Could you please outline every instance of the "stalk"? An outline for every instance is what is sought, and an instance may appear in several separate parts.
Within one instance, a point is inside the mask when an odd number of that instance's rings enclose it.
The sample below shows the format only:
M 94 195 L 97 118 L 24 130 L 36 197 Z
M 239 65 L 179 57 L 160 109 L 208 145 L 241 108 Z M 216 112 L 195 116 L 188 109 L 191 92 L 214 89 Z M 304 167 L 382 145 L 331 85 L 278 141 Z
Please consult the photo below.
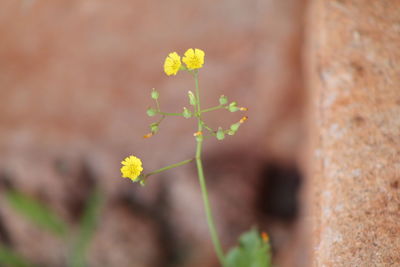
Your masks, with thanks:
M 167 166 L 151 172 L 146 174 L 145 177 L 146 179 L 149 176 L 159 173 L 172 168 L 178 167 L 184 165 L 193 161 L 195 159 L 189 159 L 187 160 L 186 160 L 173 164 Z
M 207 222 L 211 237 L 213 245 L 219 261 L 222 266 L 224 265 L 225 258 L 224 254 L 218 235 L 215 225 L 209 200 L 204 174 L 201 157 L 203 139 L 202 134 L 196 138 L 197 142 L 196 149 L 196 164 L 198 172 L 198 176 L 202 194 L 203 201 Z M 198 132 L 202 132 L 203 126 L 201 119 L 200 94 L 199 86 L 198 81 L 198 73 L 196 70 L 194 73 L 195 85 L 196 89 L 197 107 Z

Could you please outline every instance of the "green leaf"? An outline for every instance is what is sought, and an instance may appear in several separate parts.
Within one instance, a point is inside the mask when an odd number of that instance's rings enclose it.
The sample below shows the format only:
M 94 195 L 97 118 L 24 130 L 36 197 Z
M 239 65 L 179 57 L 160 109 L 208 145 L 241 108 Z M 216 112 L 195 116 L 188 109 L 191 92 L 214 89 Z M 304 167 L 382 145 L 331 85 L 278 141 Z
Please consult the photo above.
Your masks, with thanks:
M 226 257 L 225 266 L 228 267 L 271 267 L 271 257 L 270 246 L 268 242 L 262 239 L 260 234 L 255 228 L 241 235 L 239 241 L 239 245 L 230 250 Z
M 67 225 L 54 213 L 50 209 L 50 208 L 36 200 L 24 194 L 13 191 L 6 192 L 6 197 L 11 206 L 18 212 L 24 216 L 29 219 L 34 223 L 42 228 L 60 236 L 64 236 L 67 232 Z
M 16 252 L 11 250 L 8 248 L 2 245 L 0 245 L 0 260 L 1 266 L 18 267 L 33 267 L 34 265 L 27 260 Z
M 103 199 L 102 195 L 98 189 L 95 189 L 90 196 L 88 200 L 83 214 L 81 220 L 80 227 L 78 235 L 73 244 L 70 260 L 71 260 L 69 266 L 74 267 L 81 267 L 86 266 L 86 256 L 87 250 L 90 244 L 95 231 L 96 227 L 100 214 Z

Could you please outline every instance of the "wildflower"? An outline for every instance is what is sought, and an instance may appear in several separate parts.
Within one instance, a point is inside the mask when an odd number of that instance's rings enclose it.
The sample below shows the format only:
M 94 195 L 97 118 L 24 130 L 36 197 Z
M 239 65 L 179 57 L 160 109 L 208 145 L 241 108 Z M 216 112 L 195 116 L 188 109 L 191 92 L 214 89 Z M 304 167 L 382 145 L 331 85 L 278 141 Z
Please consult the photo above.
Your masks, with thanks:
M 121 168 L 122 177 L 125 178 L 129 178 L 133 181 L 135 181 L 138 176 L 139 176 L 143 169 L 142 167 L 142 163 L 140 159 L 136 157 L 131 155 L 131 156 L 125 158 L 121 163 L 123 165 Z
M 205 54 L 203 50 L 199 49 L 193 49 L 191 48 L 186 51 L 182 60 L 187 66 L 188 69 L 198 69 L 202 67 L 204 63 L 204 58 Z
M 179 70 L 181 66 L 181 57 L 175 52 L 171 52 L 173 53 L 169 53 L 168 57 L 165 60 L 164 65 L 164 69 L 165 73 L 169 76 L 172 75 L 176 75 Z
M 240 107 L 240 111 L 248 111 L 248 108 L 244 107 Z

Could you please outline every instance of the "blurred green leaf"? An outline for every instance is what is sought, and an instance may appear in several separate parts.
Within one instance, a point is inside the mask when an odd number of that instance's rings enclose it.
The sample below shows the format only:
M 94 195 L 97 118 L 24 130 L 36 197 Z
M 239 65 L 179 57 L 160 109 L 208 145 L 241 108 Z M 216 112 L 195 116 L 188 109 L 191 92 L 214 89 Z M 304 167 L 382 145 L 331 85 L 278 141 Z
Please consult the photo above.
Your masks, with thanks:
M 69 266 L 74 267 L 81 267 L 86 266 L 86 255 L 87 249 L 90 244 L 94 233 L 96 229 L 96 225 L 99 217 L 102 204 L 102 195 L 99 189 L 95 189 L 90 196 L 86 204 L 85 210 L 82 216 L 80 227 L 78 235 L 74 243 L 73 243 L 71 259 Z
M 0 266 L 13 267 L 33 267 L 34 265 L 17 253 L 2 245 L 0 245 Z
M 241 235 L 239 239 L 239 245 L 230 250 L 226 258 L 225 267 L 271 267 L 271 257 L 270 246 L 268 242 L 263 240 L 260 234 L 256 229 L 253 229 Z
M 6 193 L 6 197 L 11 206 L 18 212 L 29 219 L 36 224 L 44 229 L 49 231 L 60 236 L 64 236 L 67 232 L 67 225 L 54 213 L 47 206 L 32 198 L 28 196 L 18 192 L 14 191 L 10 191 Z

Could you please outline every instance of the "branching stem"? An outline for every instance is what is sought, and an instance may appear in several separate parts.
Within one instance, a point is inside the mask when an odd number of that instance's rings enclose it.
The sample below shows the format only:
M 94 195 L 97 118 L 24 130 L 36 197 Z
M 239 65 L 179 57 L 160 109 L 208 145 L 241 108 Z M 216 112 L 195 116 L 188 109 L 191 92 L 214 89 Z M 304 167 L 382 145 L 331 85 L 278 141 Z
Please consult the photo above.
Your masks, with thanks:
M 199 136 L 195 139 L 197 140 L 196 153 L 196 163 L 198 172 L 198 176 L 202 194 L 203 201 L 207 222 L 214 247 L 216 253 L 221 265 L 224 266 L 225 257 L 218 235 L 215 225 L 209 200 L 204 174 L 201 157 L 202 148 L 203 136 Z M 198 132 L 202 132 L 203 128 L 203 123 L 201 119 L 201 112 L 202 114 L 200 103 L 200 92 L 198 80 L 198 72 L 194 71 L 193 75 L 195 80 L 196 93 L 197 103 L 197 109 L 198 117 L 197 115 L 198 125 Z

